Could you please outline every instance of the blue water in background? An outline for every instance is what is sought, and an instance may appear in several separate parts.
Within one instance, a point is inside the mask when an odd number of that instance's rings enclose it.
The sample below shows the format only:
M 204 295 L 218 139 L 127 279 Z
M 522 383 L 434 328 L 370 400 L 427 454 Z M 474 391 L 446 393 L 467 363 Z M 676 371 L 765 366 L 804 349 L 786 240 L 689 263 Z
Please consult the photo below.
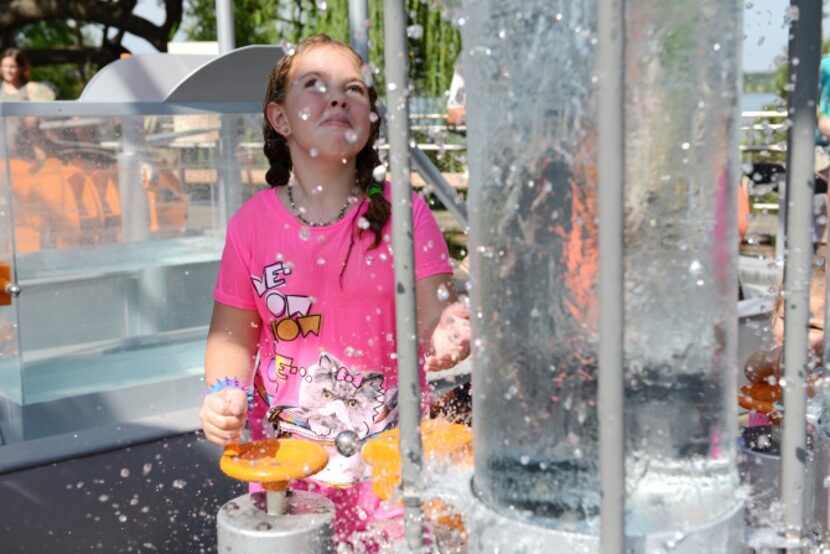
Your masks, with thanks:
M 741 102 L 741 111 L 759 111 L 764 109 L 769 104 L 773 103 L 776 99 L 778 95 L 771 93 L 746 93 L 742 95 Z

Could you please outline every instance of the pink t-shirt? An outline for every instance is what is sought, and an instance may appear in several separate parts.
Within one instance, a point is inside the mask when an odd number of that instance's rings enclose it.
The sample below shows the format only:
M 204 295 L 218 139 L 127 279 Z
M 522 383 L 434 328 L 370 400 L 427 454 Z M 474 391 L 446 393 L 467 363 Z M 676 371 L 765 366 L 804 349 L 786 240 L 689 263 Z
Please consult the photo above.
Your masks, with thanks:
M 230 221 L 214 298 L 222 304 L 258 312 L 262 320 L 255 385 L 255 403 L 249 418 L 252 439 L 262 438 L 269 421 L 279 424 L 279 431 L 318 442 L 328 449 L 330 460 L 326 468 L 311 479 L 323 489 L 349 487 L 359 484 L 368 492 L 369 471 L 358 454 L 346 459 L 332 445 L 339 432 L 350 430 L 363 440 L 397 425 L 397 373 L 395 333 L 395 290 L 391 238 L 391 217 L 383 231 L 384 239 L 376 249 L 369 249 L 375 235 L 368 229 L 358 236 L 368 202 L 364 199 L 338 223 L 323 227 L 307 227 L 297 220 L 280 201 L 273 188 L 257 192 Z M 452 272 L 447 247 L 434 218 L 424 200 L 413 193 L 413 218 L 416 279 Z M 341 273 L 353 234 L 354 242 L 345 270 Z M 424 375 L 421 388 L 426 391 Z M 389 200 L 389 186 L 384 193 Z

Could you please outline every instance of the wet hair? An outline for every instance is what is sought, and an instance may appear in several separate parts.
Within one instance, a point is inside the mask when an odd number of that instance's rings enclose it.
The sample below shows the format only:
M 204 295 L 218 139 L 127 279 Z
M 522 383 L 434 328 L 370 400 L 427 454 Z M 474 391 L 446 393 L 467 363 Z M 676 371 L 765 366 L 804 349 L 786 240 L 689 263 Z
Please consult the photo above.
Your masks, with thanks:
M 28 82 L 30 78 L 30 65 L 27 57 L 22 49 L 16 48 L 9 48 L 0 53 L 0 60 L 7 58 L 13 58 L 19 67 L 21 78 L 24 84 Z
M 288 183 L 293 166 L 287 142 L 268 122 L 266 108 L 270 102 L 284 104 L 290 84 L 289 80 L 294 62 L 303 53 L 320 46 L 331 46 L 342 49 L 352 55 L 358 66 L 362 68 L 364 61 L 361 56 L 348 45 L 323 34 L 308 38 L 300 43 L 294 50 L 280 59 L 270 73 L 263 103 L 263 125 L 264 153 L 268 159 L 270 167 L 266 174 L 266 180 L 271 187 L 284 186 Z M 365 195 L 373 182 L 373 169 L 382 163 L 374 146 L 379 134 L 380 118 L 376 104 L 378 96 L 375 88 L 367 83 L 367 88 L 371 111 L 376 116 L 371 123 L 370 135 L 365 146 L 356 156 L 356 184 Z M 378 247 L 382 240 L 382 230 L 391 215 L 391 206 L 381 193 L 368 197 L 368 210 L 365 217 L 374 236 L 371 249 Z M 354 240 L 354 229 L 344 267 L 348 260 Z M 365 229 L 358 229 L 358 236 L 362 237 Z M 352 222 L 353 230 L 355 221 L 353 216 Z

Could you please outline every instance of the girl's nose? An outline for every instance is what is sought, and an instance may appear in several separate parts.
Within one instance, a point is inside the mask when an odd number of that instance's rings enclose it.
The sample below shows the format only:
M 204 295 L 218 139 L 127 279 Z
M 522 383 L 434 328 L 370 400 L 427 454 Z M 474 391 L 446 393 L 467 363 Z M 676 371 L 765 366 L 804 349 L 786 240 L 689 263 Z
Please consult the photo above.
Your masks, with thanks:
M 345 108 L 346 103 L 344 98 L 339 96 L 338 96 L 331 99 L 330 103 L 332 107 L 336 107 L 339 105 Z

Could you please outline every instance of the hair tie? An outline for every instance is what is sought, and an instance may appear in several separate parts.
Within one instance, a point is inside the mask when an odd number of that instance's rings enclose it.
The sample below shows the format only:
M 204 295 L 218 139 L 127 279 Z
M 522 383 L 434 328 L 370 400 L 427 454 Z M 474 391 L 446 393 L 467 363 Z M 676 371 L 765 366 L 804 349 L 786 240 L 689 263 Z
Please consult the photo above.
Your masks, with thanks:
M 382 195 L 383 191 L 382 187 L 380 185 L 374 184 L 369 187 L 367 195 L 371 198 L 372 197 L 378 195 Z

